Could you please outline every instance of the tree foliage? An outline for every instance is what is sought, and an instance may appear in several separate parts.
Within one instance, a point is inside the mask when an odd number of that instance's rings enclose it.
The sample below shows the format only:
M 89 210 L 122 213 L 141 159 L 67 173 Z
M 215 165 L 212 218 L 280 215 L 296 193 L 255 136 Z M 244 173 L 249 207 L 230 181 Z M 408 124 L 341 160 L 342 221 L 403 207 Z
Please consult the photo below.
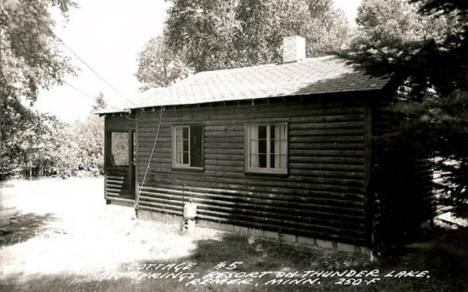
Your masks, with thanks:
M 7 151 L 2 158 L 9 164 L 8 172 L 15 174 L 22 174 L 28 176 L 34 176 L 53 175 L 66 176 L 82 174 L 91 175 L 97 175 L 103 173 L 103 150 L 104 146 L 103 119 L 90 112 L 85 121 L 77 121 L 71 124 L 62 122 L 52 115 L 41 113 L 27 109 L 27 116 L 23 115 L 18 123 L 19 126 L 6 141 L 5 146 Z M 93 111 L 101 109 L 106 106 L 103 96 L 99 94 L 93 107 Z
M 359 67 L 375 75 L 391 74 L 401 82 L 406 81 L 411 82 L 414 96 L 423 93 L 428 88 L 427 82 L 438 87 L 438 90 L 449 91 L 453 89 L 452 78 L 458 75 L 464 79 L 463 74 L 454 73 L 452 68 L 458 70 L 462 69 L 461 63 L 466 62 L 466 53 L 460 52 L 456 48 L 462 39 L 462 35 L 456 36 L 462 27 L 460 18 L 452 13 L 439 16 L 421 14 L 417 5 L 402 1 L 392 0 L 388 1 L 378 0 L 368 0 L 363 2 L 359 10 L 357 21 L 361 32 L 357 38 L 352 42 L 351 54 L 344 56 L 352 61 Z M 458 80 L 458 87 L 467 81 Z
M 400 42 L 419 41 L 433 37 L 436 37 L 437 34 L 442 34 L 443 24 L 436 19 L 425 17 L 419 14 L 416 6 L 404 1 L 390 0 L 386 1 L 374 0 L 365 0 L 358 9 L 358 15 L 356 21 L 360 28 L 360 32 L 359 37 L 364 38 L 353 43 L 360 43 L 368 42 L 374 45 L 379 43 L 384 44 L 390 44 L 395 41 Z
M 184 62 L 196 72 L 214 69 L 227 68 L 233 67 L 233 63 L 235 59 L 236 55 L 233 45 L 233 37 L 240 33 L 240 28 L 239 23 L 235 18 L 235 0 L 204 0 L 190 1 L 174 0 L 172 5 L 168 12 L 168 17 L 165 25 L 165 35 L 168 46 L 174 53 L 184 58 Z
M 102 92 L 98 92 L 100 93 L 95 97 L 95 103 L 92 107 L 92 112 L 95 112 L 102 109 L 106 108 L 107 104 L 104 98 L 104 96 Z
M 373 75 L 380 76 L 384 75 L 391 76 L 398 88 L 395 95 L 393 110 L 401 113 L 406 117 L 399 130 L 399 134 L 387 143 L 403 144 L 411 147 L 413 152 L 432 158 L 434 169 L 443 175 L 437 186 L 443 190 L 445 202 L 454 206 L 459 215 L 467 215 L 466 208 L 468 201 L 468 34 L 468 6 L 466 1 L 448 0 L 416 0 L 409 2 L 401 1 L 365 0 L 360 7 L 357 20 L 361 33 L 353 42 L 350 50 L 338 55 Z
M 2 126 L 1 124 L 0 157 L 0 178 L 21 166 L 23 153 L 22 140 L 22 133 L 28 129 L 30 120 L 32 119 L 34 114 L 17 100 L 7 95 L 2 94 L 3 104 L 1 111 L 1 118 Z
M 180 57 L 172 52 L 167 46 L 162 36 L 150 39 L 146 44 L 143 49 L 139 54 L 138 59 L 138 69 L 136 76 L 139 81 L 145 84 L 144 90 L 150 87 L 164 87 L 170 84 L 180 78 L 183 78 L 189 74 L 191 70 L 188 68 Z
M 210 70 L 232 68 L 260 64 L 281 62 L 281 48 L 283 36 L 300 35 L 306 38 L 308 57 L 319 56 L 337 48 L 345 47 L 350 39 L 351 31 L 342 12 L 332 8 L 331 0 L 265 0 L 203 0 L 191 1 L 173 0 L 165 25 L 164 36 L 151 41 L 141 52 L 137 78 L 148 86 L 163 86 L 185 75 L 187 67 L 196 72 Z M 166 70 L 166 56 L 175 63 L 170 70 Z
M 236 8 L 236 18 L 240 23 L 241 33 L 235 40 L 238 57 L 241 66 L 248 65 L 281 62 L 281 47 L 283 38 L 292 35 L 299 35 L 306 38 L 306 50 L 309 57 L 321 56 L 332 50 L 345 46 L 350 36 L 350 30 L 347 22 L 342 12 L 332 8 L 331 1 L 326 0 L 292 1 L 285 0 L 275 1 L 241 0 Z
M 49 88 L 54 84 L 60 83 L 64 75 L 73 71 L 66 57 L 61 54 L 57 40 L 52 31 L 54 23 L 49 10 L 53 8 L 59 9 L 65 17 L 70 8 L 76 4 L 69 0 L 41 0 L 23 1 L 5 0 L 0 2 L 0 62 L 1 66 L 0 75 L 0 113 L 1 117 L 0 172 L 0 177 L 12 170 L 20 161 L 25 148 L 22 139 L 23 132 L 46 120 L 41 120 L 38 115 L 22 104 L 21 100 L 35 101 L 40 88 Z
M 16 97 L 23 96 L 35 100 L 39 88 L 48 88 L 52 85 L 61 82 L 61 78 L 66 74 L 73 72 L 66 57 L 60 54 L 58 43 L 56 38 L 52 31 L 54 23 L 49 10 L 53 7 L 57 7 L 64 15 L 76 4 L 69 0 L 43 0 L 23 1 L 3 0 L 1 9 L 0 26 L 1 59 L 2 65 L 1 86 L 8 88 L 9 94 Z
M 81 173 L 94 175 L 103 174 L 104 154 L 104 120 L 93 112 L 106 108 L 106 103 L 103 94 L 99 93 L 96 97 L 92 109 L 85 121 L 78 121 L 74 123 L 67 128 L 67 135 L 72 137 L 73 144 L 68 146 L 74 156 L 64 160 L 68 161 L 72 160 L 75 164 L 68 168 L 69 174 L 77 174 Z

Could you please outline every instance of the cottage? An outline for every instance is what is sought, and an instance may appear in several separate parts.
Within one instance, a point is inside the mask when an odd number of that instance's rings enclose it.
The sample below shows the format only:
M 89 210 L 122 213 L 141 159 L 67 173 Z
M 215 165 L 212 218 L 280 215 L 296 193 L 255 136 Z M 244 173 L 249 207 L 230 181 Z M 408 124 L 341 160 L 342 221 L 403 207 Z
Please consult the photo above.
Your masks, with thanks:
M 101 112 L 105 117 L 105 197 L 108 203 L 134 206 L 139 216 L 153 214 L 182 215 L 183 205 L 190 200 L 198 204 L 197 224 L 273 238 L 290 242 L 350 250 L 368 250 L 389 242 L 394 243 L 433 215 L 431 173 L 422 159 L 414 155 L 404 155 L 404 147 L 390 150 L 375 141 L 395 126 L 395 117 L 385 110 L 386 101 L 393 92 L 388 78 L 373 78 L 355 70 L 333 56 L 306 59 L 304 38 L 288 36 L 283 43 L 283 63 L 198 73 L 163 89 L 148 90 L 128 109 Z

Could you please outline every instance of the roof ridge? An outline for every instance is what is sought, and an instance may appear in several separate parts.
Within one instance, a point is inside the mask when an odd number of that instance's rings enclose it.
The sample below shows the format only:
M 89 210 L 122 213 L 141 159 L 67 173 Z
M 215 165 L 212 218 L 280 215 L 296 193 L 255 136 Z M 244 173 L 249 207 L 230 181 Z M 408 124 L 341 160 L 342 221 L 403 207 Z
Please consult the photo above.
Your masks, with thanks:
M 199 75 L 197 76 L 204 75 L 210 73 L 216 72 L 231 71 L 240 70 L 250 68 L 256 68 L 272 66 L 279 65 L 288 65 L 302 63 L 313 60 L 325 60 L 334 58 L 339 59 L 339 58 L 333 55 L 324 55 L 326 56 L 313 57 L 309 57 L 299 61 L 284 63 L 275 63 L 259 64 L 247 66 L 231 68 L 218 69 L 214 70 L 201 71 L 194 74 L 188 77 Z M 187 79 L 182 79 L 185 80 Z

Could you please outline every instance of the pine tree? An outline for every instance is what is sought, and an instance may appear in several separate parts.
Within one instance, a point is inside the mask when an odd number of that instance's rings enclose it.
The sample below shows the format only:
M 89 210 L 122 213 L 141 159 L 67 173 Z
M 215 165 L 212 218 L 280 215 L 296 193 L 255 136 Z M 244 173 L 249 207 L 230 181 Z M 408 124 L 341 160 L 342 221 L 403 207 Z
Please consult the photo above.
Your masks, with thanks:
M 468 56 L 468 2 L 455 0 L 414 0 L 410 2 L 374 0 L 365 0 L 360 7 L 357 20 L 361 33 L 352 43 L 351 49 L 337 54 L 356 66 L 375 76 L 389 76 L 397 86 L 393 101 L 392 109 L 401 113 L 405 118 L 400 127 L 397 135 L 385 141 L 390 145 L 404 144 L 412 150 L 432 159 L 434 170 L 442 176 L 436 183 L 441 192 L 440 203 L 452 205 L 457 214 L 466 217 L 468 213 Z

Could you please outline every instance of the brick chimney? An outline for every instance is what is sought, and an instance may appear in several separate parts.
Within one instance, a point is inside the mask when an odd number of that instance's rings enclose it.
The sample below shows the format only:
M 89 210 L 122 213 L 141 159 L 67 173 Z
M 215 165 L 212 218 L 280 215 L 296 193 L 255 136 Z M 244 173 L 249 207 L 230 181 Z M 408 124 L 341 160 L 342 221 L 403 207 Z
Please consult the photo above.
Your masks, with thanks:
M 283 63 L 287 63 L 300 61 L 305 59 L 306 58 L 305 47 L 305 40 L 303 37 L 297 36 L 290 36 L 283 39 L 282 54 Z

